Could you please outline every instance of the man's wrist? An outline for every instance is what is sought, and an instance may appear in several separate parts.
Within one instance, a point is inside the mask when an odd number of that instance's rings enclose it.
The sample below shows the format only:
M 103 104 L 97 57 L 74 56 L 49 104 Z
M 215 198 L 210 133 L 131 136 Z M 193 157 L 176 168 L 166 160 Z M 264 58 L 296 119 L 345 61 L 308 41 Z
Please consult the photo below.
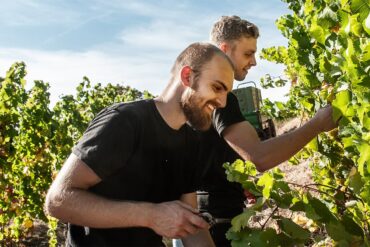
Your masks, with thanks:
M 152 224 L 152 219 L 154 218 L 155 208 L 155 204 L 153 203 L 143 202 L 145 203 L 141 203 L 138 217 L 139 217 L 138 223 L 143 227 L 151 228 Z

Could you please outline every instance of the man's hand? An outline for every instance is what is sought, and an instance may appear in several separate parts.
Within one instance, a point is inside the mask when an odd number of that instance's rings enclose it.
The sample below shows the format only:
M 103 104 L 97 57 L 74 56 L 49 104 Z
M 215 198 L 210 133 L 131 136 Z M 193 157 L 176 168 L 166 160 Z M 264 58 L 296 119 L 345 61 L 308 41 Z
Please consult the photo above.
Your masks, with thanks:
M 318 110 L 313 119 L 316 122 L 320 132 L 324 132 L 329 131 L 337 127 L 337 123 L 335 123 L 332 116 L 333 112 L 332 106 L 331 105 L 327 105 L 327 106 Z
M 190 206 L 180 201 L 173 201 L 169 202 L 166 202 L 153 205 L 153 210 L 150 217 L 151 221 L 149 227 L 153 229 L 156 233 L 162 236 L 169 238 L 183 238 L 191 234 L 195 234 L 199 231 L 210 227 L 209 224 L 198 215 L 198 211 Z

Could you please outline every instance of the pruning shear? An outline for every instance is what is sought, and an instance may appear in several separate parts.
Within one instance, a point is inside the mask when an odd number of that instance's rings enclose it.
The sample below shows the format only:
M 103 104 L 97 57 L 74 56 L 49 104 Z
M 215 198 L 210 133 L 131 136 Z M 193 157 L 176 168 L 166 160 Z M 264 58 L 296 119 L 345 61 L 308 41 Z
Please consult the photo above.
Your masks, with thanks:
M 231 223 L 231 219 L 225 218 L 217 218 L 213 217 L 210 213 L 206 212 L 202 212 L 198 215 L 201 217 L 208 223 L 211 227 L 217 224 L 220 224 Z

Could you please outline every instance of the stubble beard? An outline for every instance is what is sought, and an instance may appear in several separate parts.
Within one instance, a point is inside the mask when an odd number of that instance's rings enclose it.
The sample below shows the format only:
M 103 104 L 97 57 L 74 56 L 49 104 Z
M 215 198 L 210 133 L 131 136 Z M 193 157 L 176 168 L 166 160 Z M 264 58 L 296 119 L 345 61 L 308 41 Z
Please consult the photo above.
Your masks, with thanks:
M 242 72 L 237 74 L 235 74 L 235 80 L 239 81 L 243 81 L 246 77 L 248 73 L 248 71 L 242 70 Z

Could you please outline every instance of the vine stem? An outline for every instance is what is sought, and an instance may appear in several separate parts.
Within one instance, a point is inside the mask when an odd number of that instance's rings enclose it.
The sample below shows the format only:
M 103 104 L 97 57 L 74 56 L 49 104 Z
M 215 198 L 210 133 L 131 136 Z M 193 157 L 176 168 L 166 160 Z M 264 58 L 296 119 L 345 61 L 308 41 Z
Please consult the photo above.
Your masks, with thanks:
M 320 186 L 329 188 L 336 191 L 340 191 L 349 196 L 350 196 L 364 204 L 364 202 L 360 197 L 359 199 L 356 195 L 352 195 L 354 194 L 348 192 L 344 192 L 337 188 L 335 188 L 331 186 L 318 183 L 314 183 L 303 185 L 301 185 L 296 183 L 290 182 L 286 182 L 289 184 L 300 187 L 312 190 L 317 192 L 322 193 L 331 197 L 335 199 L 336 200 L 333 196 L 324 191 L 313 188 L 310 186 Z
M 261 229 L 264 230 L 264 226 L 265 227 L 267 223 L 270 219 L 275 213 L 278 209 L 280 207 L 276 206 L 265 222 L 263 224 Z

